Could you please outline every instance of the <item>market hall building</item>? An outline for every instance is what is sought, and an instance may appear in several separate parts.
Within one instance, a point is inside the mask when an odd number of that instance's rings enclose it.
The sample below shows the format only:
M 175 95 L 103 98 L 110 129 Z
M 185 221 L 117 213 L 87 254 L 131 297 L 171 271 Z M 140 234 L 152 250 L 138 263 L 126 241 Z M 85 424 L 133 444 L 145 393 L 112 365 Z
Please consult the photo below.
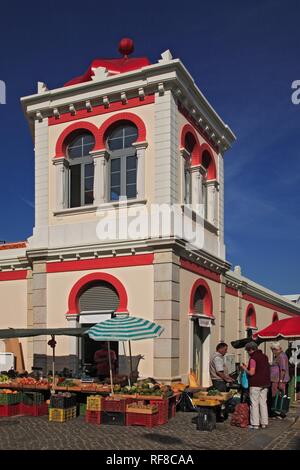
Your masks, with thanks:
M 300 306 L 244 277 L 238 267 L 233 272 L 226 258 L 224 235 L 224 156 L 236 139 L 234 134 L 207 101 L 180 60 L 172 58 L 170 51 L 163 52 L 158 62 L 153 64 L 145 57 L 128 57 L 134 48 L 131 40 L 122 40 L 119 47 L 122 57 L 113 59 L 96 59 L 83 75 L 56 89 L 49 90 L 44 83 L 38 83 L 38 93 L 21 99 L 34 141 L 35 163 L 35 224 L 32 236 L 25 242 L 0 245 L 0 328 L 49 328 L 89 326 L 111 316 L 111 312 L 142 317 L 156 322 L 166 328 L 160 338 L 132 343 L 133 354 L 143 354 L 139 369 L 140 377 L 153 377 L 161 381 L 186 381 L 190 370 L 195 370 L 203 386 L 209 385 L 208 360 L 219 341 L 231 342 L 266 326 L 276 319 L 300 314 Z M 192 206 L 190 214 L 196 225 L 198 207 L 202 207 L 204 238 L 202 246 L 198 248 L 172 233 L 159 237 L 100 239 L 97 227 L 102 216 L 111 218 L 131 208 L 150 208 L 154 204 Z M 85 338 L 59 337 L 57 343 L 57 369 L 67 367 L 76 372 L 80 364 L 90 362 L 97 345 Z M 33 365 L 49 370 L 52 352 L 47 343 L 50 337 L 36 337 L 21 340 L 26 370 L 30 370 Z M 233 364 L 241 359 L 241 351 L 230 348 L 228 359 Z

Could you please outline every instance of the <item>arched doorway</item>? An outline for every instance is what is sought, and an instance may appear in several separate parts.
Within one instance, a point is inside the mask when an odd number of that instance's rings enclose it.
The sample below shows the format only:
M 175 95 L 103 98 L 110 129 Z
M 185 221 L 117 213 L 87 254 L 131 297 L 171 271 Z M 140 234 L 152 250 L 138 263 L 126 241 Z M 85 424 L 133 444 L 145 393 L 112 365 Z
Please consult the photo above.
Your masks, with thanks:
M 74 322 L 74 326 L 79 326 L 85 328 L 89 328 L 95 324 L 110 318 L 116 312 L 123 313 L 127 313 L 127 293 L 122 283 L 115 277 L 109 274 L 101 272 L 95 272 L 87 275 L 79 279 L 72 288 L 69 295 L 67 317 L 69 316 L 70 322 Z M 91 339 L 85 334 L 77 343 L 77 345 L 74 344 L 72 349 L 79 360 L 79 367 L 89 370 L 94 376 L 96 372 L 94 361 L 95 352 L 100 349 L 100 343 Z M 114 349 L 118 358 L 118 343 L 111 343 L 111 349 Z
M 111 317 L 118 308 L 120 302 L 118 293 L 112 285 L 104 281 L 94 281 L 86 285 L 86 290 L 83 290 L 78 299 L 80 317 L 80 327 L 90 327 L 99 322 Z M 100 349 L 99 343 L 91 339 L 86 335 L 82 337 L 81 354 L 82 363 L 87 365 L 93 376 L 96 371 L 94 366 L 93 368 L 95 352 Z M 118 343 L 111 343 L 111 347 L 118 356 Z
M 248 337 L 252 337 L 253 332 L 257 330 L 256 316 L 256 312 L 254 306 L 251 304 L 249 304 L 246 311 L 245 321 L 245 325 Z

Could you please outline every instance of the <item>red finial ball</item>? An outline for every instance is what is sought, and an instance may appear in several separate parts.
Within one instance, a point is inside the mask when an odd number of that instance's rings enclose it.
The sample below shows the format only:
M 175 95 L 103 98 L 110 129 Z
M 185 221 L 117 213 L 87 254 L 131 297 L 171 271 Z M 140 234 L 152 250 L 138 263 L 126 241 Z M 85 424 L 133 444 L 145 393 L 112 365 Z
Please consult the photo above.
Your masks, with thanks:
M 132 39 L 128 38 L 124 38 L 119 42 L 119 46 L 118 49 L 121 54 L 126 57 L 134 51 L 134 44 Z

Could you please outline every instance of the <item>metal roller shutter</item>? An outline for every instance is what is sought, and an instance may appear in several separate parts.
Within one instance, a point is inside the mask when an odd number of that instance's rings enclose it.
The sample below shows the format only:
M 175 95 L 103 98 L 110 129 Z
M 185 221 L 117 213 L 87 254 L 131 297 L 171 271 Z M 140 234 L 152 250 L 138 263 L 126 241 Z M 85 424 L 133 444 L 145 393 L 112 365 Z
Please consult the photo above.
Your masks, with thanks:
M 114 311 L 118 308 L 119 304 L 119 299 L 116 289 L 108 283 L 102 282 L 98 282 L 90 285 L 80 296 L 79 301 L 80 312 L 98 312 L 105 311 L 109 310 Z

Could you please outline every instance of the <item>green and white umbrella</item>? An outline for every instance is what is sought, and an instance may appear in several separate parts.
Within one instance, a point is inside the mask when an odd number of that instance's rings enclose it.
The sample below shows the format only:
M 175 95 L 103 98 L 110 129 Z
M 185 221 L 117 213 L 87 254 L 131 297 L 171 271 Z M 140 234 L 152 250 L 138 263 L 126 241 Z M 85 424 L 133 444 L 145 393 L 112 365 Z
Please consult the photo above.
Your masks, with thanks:
M 164 330 L 164 328 L 148 320 L 136 317 L 127 316 L 127 315 L 125 316 L 117 316 L 114 318 L 106 320 L 97 324 L 90 328 L 87 332 L 90 338 L 96 341 L 127 341 L 149 339 L 159 337 Z
M 130 363 L 130 376 L 132 376 L 132 368 L 131 341 L 158 338 L 164 330 L 164 328 L 157 324 L 148 320 L 136 317 L 125 315 L 120 315 L 96 324 L 86 332 L 90 338 L 96 341 L 107 341 L 108 345 L 111 387 L 113 394 L 113 385 L 112 370 L 110 350 L 110 342 L 129 341 Z

